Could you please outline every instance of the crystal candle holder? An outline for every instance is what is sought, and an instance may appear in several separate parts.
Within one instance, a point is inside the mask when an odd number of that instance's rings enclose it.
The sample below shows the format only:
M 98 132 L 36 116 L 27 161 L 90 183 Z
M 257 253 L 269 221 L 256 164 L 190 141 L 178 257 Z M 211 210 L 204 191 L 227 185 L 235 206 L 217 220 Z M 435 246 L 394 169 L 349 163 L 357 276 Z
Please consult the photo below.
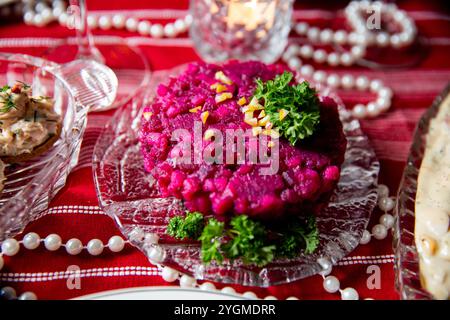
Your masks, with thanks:
M 190 29 L 190 35 L 199 54 L 204 60 L 211 62 L 224 61 L 229 59 L 250 60 L 260 60 L 266 63 L 272 63 L 279 58 L 287 44 L 291 23 L 293 0 L 190 0 L 190 12 L 193 18 L 193 22 Z

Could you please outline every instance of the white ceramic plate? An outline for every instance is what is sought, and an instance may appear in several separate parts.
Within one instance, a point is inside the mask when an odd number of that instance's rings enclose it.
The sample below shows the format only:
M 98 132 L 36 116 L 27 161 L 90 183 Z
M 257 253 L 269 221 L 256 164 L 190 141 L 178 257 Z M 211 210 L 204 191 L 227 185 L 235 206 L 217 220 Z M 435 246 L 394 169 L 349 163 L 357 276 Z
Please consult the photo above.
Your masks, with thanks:
M 217 291 L 205 291 L 198 289 L 188 289 L 173 287 L 155 286 L 157 287 L 142 287 L 130 288 L 106 291 L 78 297 L 73 300 L 249 300 L 239 295 L 233 295 L 224 293 Z

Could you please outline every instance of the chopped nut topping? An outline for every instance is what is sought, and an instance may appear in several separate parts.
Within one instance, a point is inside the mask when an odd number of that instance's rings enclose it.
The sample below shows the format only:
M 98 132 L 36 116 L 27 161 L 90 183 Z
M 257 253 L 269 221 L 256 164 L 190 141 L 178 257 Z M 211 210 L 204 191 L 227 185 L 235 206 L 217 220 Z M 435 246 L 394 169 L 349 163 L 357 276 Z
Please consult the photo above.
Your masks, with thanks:
M 216 95 L 215 99 L 216 103 L 219 103 L 227 100 L 232 98 L 233 97 L 232 93 L 228 92 L 223 93 L 218 95 Z
M 262 109 L 258 116 L 259 119 L 261 119 L 265 117 L 266 115 L 265 111 L 263 110 Z
M 203 106 L 199 106 L 189 109 L 189 112 L 192 113 L 197 113 L 202 107 Z
M 286 117 L 289 112 L 290 111 L 284 110 L 286 109 L 282 109 L 280 110 L 279 111 L 279 120 L 281 121 Z
M 218 85 L 220 85 L 220 83 L 218 82 L 215 83 L 210 86 L 210 89 L 215 90 L 217 89 Z
M 258 123 L 260 126 L 264 126 L 269 122 L 270 118 L 270 116 L 268 115 L 264 117 L 265 118 L 260 119 Z
M 245 106 L 241 108 L 241 112 L 244 113 L 251 111 L 249 107 L 247 106 Z
M 254 110 L 263 110 L 264 108 L 265 107 L 261 105 L 255 97 L 254 96 L 248 106 Z
M 248 111 L 244 113 L 244 119 L 248 119 L 247 120 L 254 118 L 253 111 Z
M 202 111 L 200 118 L 201 116 L 201 120 L 203 124 L 205 124 L 209 116 L 209 111 L 204 111 L 203 113 Z
M 247 107 L 247 109 L 253 111 L 262 110 L 265 108 L 262 105 L 258 104 L 257 105 L 253 104 L 249 104 Z
M 220 93 L 226 91 L 228 89 L 225 85 L 219 84 L 218 85 L 216 88 L 216 93 Z
M 234 83 L 222 72 L 224 71 L 217 71 L 215 75 L 215 79 L 220 81 L 225 84 L 230 85 Z
M 247 103 L 247 99 L 245 97 L 241 97 L 238 101 L 238 103 L 241 107 L 242 106 Z

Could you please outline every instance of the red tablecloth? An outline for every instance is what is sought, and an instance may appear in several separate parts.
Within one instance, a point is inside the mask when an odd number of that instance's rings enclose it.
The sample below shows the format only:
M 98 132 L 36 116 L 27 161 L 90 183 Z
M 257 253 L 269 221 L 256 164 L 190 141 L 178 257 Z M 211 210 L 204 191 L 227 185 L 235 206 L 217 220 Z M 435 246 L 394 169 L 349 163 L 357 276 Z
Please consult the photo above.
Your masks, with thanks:
M 450 16 L 444 1 L 398 1 L 399 6 L 407 11 L 416 21 L 420 34 L 428 40 L 428 50 L 423 60 L 416 67 L 386 71 L 376 71 L 354 66 L 346 71 L 383 79 L 395 92 L 392 109 L 385 115 L 376 119 L 362 121 L 363 128 L 369 137 L 381 162 L 380 182 L 387 184 L 394 194 L 397 188 L 408 151 L 413 131 L 419 117 L 450 79 Z M 1 286 L 11 285 L 19 292 L 34 291 L 40 299 L 64 299 L 105 290 L 139 286 L 165 285 L 156 267 L 150 264 L 144 255 L 130 245 L 120 254 L 112 254 L 107 250 L 99 257 L 92 257 L 85 253 L 72 257 L 63 250 L 49 252 L 41 247 L 34 251 L 21 250 L 19 254 L 11 258 L 5 257 L 5 266 L 0 274 Z M 89 123 L 83 144 L 79 164 L 70 175 L 64 188 L 55 198 L 45 216 L 29 225 L 24 232 L 34 231 L 44 237 L 51 233 L 59 233 L 64 241 L 75 236 L 85 242 L 96 237 L 106 243 L 110 236 L 120 234 L 113 221 L 99 209 L 93 182 L 90 163 L 93 146 L 102 126 L 112 113 L 89 115 Z M 397 299 L 394 283 L 392 240 L 390 234 L 384 241 L 373 240 L 369 245 L 360 246 L 349 256 L 340 261 L 332 273 L 340 279 L 342 286 L 356 288 L 362 298 Z M 27 26 L 18 21 L 0 25 L 0 51 L 17 52 L 39 55 L 51 43 L 51 39 L 73 36 L 73 32 L 56 24 L 43 28 Z M 187 35 L 183 35 L 176 39 L 152 39 L 121 31 L 96 31 L 96 35 L 116 35 L 133 38 L 140 43 L 154 70 L 166 69 L 198 58 Z M 106 3 L 102 1 L 87 1 L 91 10 L 108 10 L 108 14 L 123 13 L 129 16 L 137 15 L 164 22 L 186 15 L 187 1 L 123 1 L 111 0 Z M 238 292 L 253 290 L 261 297 L 272 295 L 282 299 L 293 295 L 301 299 L 338 299 L 340 294 L 328 294 L 323 289 L 320 275 L 292 283 L 263 289 L 235 287 Z M 342 17 L 341 9 L 347 4 L 341 1 L 322 4 L 315 2 L 300 1 L 296 6 L 295 17 L 306 19 L 322 26 L 335 25 L 336 11 Z M 71 264 L 81 268 L 81 289 L 69 290 L 66 284 L 68 274 L 66 270 Z M 377 290 L 367 288 L 368 268 L 371 264 L 380 267 L 381 285 Z M 360 101 L 366 102 L 368 98 L 354 92 L 342 94 L 344 101 L 350 104 Z M 377 210 L 373 215 L 371 225 L 376 224 L 381 213 Z

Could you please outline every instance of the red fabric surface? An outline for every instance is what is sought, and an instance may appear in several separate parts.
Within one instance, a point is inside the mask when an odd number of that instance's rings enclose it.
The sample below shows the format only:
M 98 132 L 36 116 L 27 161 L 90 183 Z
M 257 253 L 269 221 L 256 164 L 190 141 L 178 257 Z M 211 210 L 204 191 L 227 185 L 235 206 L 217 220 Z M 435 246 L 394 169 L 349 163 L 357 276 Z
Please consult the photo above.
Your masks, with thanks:
M 406 69 L 372 70 L 362 67 L 338 68 L 338 72 L 348 72 L 381 78 L 394 89 L 395 95 L 392 108 L 387 114 L 376 119 L 362 121 L 363 128 L 371 140 L 381 162 L 380 182 L 388 185 L 393 195 L 397 190 L 414 128 L 420 116 L 450 79 L 450 15 L 444 1 L 414 1 L 398 1 L 399 7 L 408 11 L 415 19 L 421 36 L 429 40 L 425 56 L 417 65 Z M 5 266 L 0 274 L 1 286 L 12 285 L 18 292 L 33 291 L 42 299 L 64 299 L 101 291 L 128 287 L 166 285 L 143 254 L 127 244 L 126 250 L 118 254 L 112 254 L 107 250 L 99 257 L 92 257 L 85 253 L 74 257 L 70 256 L 62 249 L 56 252 L 47 252 L 42 246 L 34 251 L 22 249 L 18 255 L 11 258 L 5 257 Z M 79 167 L 70 175 L 65 186 L 52 202 L 48 214 L 28 226 L 24 232 L 35 231 L 43 237 L 51 233 L 59 233 L 64 241 L 76 237 L 85 243 L 92 238 L 100 238 L 105 244 L 110 237 L 120 233 L 113 221 L 99 211 L 90 165 L 90 154 L 102 121 L 113 113 L 112 112 L 89 116 L 90 122 L 83 144 Z M 335 266 L 333 274 L 340 279 L 342 287 L 355 287 L 362 298 L 387 299 L 399 299 L 394 287 L 392 240 L 390 234 L 384 241 L 372 240 L 369 245 L 360 246 L 348 257 Z M 6 45 L 1 41 L 9 38 L 61 38 L 73 36 L 73 32 L 56 24 L 43 28 L 26 26 L 19 20 L 0 25 L 0 51 L 25 53 L 39 55 L 45 51 L 46 45 L 27 47 L 16 44 Z M 181 35 L 182 41 L 164 39 L 142 47 L 154 70 L 161 70 L 199 59 L 185 35 Z M 282 299 L 293 295 L 301 299 L 339 299 L 339 294 L 328 294 L 323 290 L 321 276 L 314 276 L 300 281 L 264 289 L 234 286 L 238 292 L 253 291 L 260 297 L 272 295 Z M 107 1 L 87 1 L 90 10 L 118 10 L 128 15 L 136 14 L 136 9 L 152 9 L 165 10 L 169 8 L 182 10 L 170 11 L 174 16 L 183 16 L 188 6 L 187 1 L 123 1 L 113 0 Z M 318 4 L 312 1 L 300 1 L 296 6 L 296 18 L 307 12 L 307 20 L 325 26 L 335 27 L 342 24 L 342 14 L 337 11 L 345 6 L 346 1 L 329 1 Z M 67 278 L 64 273 L 70 265 L 78 265 L 82 272 L 81 289 L 69 290 L 66 284 Z M 379 265 L 381 273 L 381 288 L 369 289 L 366 282 L 369 276 L 366 269 L 371 265 Z M 343 92 L 341 96 L 346 103 L 367 102 L 370 96 L 355 92 Z M 96 35 L 117 35 L 127 37 L 138 35 L 116 30 L 102 31 L 95 30 Z M 405 53 L 385 50 L 377 52 L 382 58 Z M 377 210 L 373 215 L 369 228 L 377 222 L 381 213 Z M 157 17 L 158 11 L 151 11 L 150 16 Z M 298 37 L 293 36 L 292 41 L 298 41 Z

